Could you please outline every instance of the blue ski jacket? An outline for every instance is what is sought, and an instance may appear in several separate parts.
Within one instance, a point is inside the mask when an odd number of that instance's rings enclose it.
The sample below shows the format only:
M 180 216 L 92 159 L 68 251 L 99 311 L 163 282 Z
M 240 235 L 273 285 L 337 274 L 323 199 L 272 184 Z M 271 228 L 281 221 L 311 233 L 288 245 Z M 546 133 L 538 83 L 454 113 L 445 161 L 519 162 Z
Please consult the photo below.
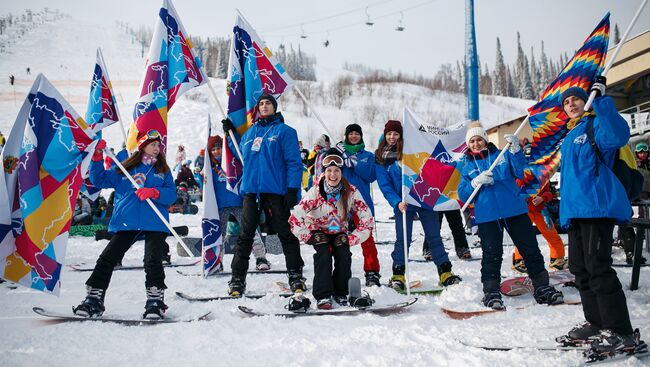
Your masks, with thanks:
M 346 166 L 342 168 L 342 175 L 354 186 L 355 186 L 368 206 L 373 216 L 374 216 L 374 207 L 370 191 L 370 184 L 377 179 L 375 157 L 373 153 L 361 149 L 357 153 L 353 154 L 348 153 L 348 155 L 357 157 L 357 165 L 351 168 Z

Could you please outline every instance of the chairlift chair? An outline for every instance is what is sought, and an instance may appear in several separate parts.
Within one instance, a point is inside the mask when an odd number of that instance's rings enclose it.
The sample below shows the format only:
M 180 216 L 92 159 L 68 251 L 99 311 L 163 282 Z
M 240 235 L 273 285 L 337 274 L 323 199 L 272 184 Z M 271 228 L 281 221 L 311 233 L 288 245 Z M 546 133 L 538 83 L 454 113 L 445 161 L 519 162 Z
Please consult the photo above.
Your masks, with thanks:
M 367 19 L 365 23 L 365 24 L 369 26 L 373 26 L 374 24 L 375 23 L 371 20 L 370 15 L 368 11 L 368 7 L 366 7 L 365 11 L 366 17 L 367 15 Z
M 397 27 L 394 29 L 397 31 L 404 31 L 405 27 L 403 25 L 403 12 L 400 12 L 400 18 Z

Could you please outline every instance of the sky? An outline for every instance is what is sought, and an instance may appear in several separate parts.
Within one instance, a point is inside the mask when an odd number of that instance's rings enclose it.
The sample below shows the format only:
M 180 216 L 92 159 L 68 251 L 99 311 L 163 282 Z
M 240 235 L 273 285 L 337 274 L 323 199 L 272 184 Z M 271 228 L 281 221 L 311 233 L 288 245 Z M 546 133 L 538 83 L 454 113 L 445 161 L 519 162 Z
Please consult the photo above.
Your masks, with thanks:
M 212 37 L 228 37 L 231 33 L 237 7 L 273 50 L 280 44 L 297 47 L 315 56 L 319 64 L 340 67 L 345 62 L 364 64 L 371 67 L 433 76 L 441 65 L 463 59 L 465 49 L 465 0 L 375 0 L 353 1 L 348 0 L 308 1 L 301 0 L 247 1 L 175 0 L 174 4 L 187 31 L 191 36 Z M 572 54 L 582 43 L 607 11 L 611 11 L 611 25 L 618 24 L 622 36 L 641 2 L 636 0 L 556 0 L 534 1 L 506 0 L 475 0 L 475 22 L 478 53 L 482 65 L 488 64 L 492 70 L 496 54 L 496 38 L 500 36 L 505 62 L 514 63 L 516 56 L 516 33 L 520 32 L 524 51 L 529 54 L 532 45 L 537 60 L 542 40 L 548 56 L 556 60 L 561 53 Z M 21 12 L 25 9 L 56 8 L 75 17 L 93 22 L 106 23 L 124 21 L 136 26 L 142 24 L 152 26 L 162 0 L 55 0 L 29 0 L 13 1 L 1 0 L 0 14 Z M 630 32 L 631 37 L 650 28 L 650 6 L 647 6 Z M 400 32 L 395 30 L 401 21 L 404 30 Z M 323 44 L 327 39 L 330 43 L 327 48 Z M 372 26 L 365 25 L 367 21 L 374 22 Z

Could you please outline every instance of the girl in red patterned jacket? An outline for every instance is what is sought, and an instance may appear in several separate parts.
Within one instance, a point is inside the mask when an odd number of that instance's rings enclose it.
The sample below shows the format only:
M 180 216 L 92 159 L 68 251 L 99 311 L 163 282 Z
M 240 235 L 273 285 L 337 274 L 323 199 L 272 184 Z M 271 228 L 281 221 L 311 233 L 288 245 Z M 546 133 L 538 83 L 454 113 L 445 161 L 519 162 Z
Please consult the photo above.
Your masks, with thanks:
M 292 233 L 302 242 L 313 246 L 316 252 L 314 256 L 314 268 L 313 293 L 319 309 L 332 309 L 333 300 L 342 305 L 347 305 L 348 281 L 351 276 L 351 257 L 350 246 L 359 245 L 368 238 L 373 228 L 372 214 L 357 189 L 342 176 L 343 158 L 338 150 L 330 149 L 323 160 L 324 177 L 307 192 L 298 205 L 293 208 L 289 221 Z M 348 223 L 353 213 L 360 219 L 353 232 L 348 233 Z M 334 267 L 331 266 L 334 259 Z

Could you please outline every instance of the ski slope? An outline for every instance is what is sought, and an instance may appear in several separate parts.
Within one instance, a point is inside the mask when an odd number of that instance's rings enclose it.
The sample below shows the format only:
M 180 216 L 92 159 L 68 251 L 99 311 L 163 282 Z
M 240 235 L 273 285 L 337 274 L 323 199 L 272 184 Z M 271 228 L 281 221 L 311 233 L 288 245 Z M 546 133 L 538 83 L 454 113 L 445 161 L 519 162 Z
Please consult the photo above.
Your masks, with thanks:
M 165 325 L 134 327 L 89 322 L 57 324 L 45 321 L 32 312 L 33 305 L 66 313 L 85 296 L 84 283 L 89 275 L 64 267 L 59 298 L 24 288 L 10 289 L 6 283 L 0 284 L 0 366 L 197 366 L 207 364 L 218 366 L 533 366 L 576 366 L 584 362 L 580 352 L 547 352 L 528 350 L 499 352 L 470 348 L 458 342 L 493 345 L 518 345 L 551 344 L 553 339 L 583 320 L 580 306 L 531 306 L 519 311 L 515 308 L 534 304 L 532 295 L 504 299 L 510 311 L 462 321 L 451 320 L 440 311 L 440 306 L 463 310 L 481 310 L 480 262 L 461 262 L 453 254 L 453 241 L 446 221 L 441 232 L 456 272 L 464 281 L 435 297 L 423 296 L 404 313 L 390 316 L 364 315 L 353 317 L 308 317 L 292 320 L 275 317 L 249 318 L 236 309 L 238 304 L 269 312 L 282 311 L 287 299 L 271 296 L 260 299 L 189 303 L 174 296 L 175 290 L 195 295 L 226 294 L 228 277 L 209 279 L 181 276 L 174 269 L 166 268 L 168 317 L 192 317 L 211 311 L 211 321 Z M 13 89 L 5 77 L 0 84 L 0 131 L 7 135 L 35 75 L 43 72 L 83 116 L 97 46 L 102 46 L 123 119 L 130 121 L 131 109 L 137 97 L 143 61 L 137 45 L 121 30 L 86 23 L 78 19 L 68 18 L 41 25 L 8 53 L 0 55 L 0 69 L 17 77 L 17 85 Z M 419 113 L 443 124 L 457 123 L 465 113 L 464 96 L 427 90 L 409 85 L 389 85 L 371 101 L 397 118 L 405 102 Z M 170 153 L 181 143 L 188 147 L 188 158 L 193 158 L 206 139 L 206 115 L 211 112 L 214 123 L 221 118 L 203 86 L 187 94 L 174 106 L 169 115 Z M 144 271 L 120 271 L 114 273 L 106 298 L 106 314 L 137 318 L 142 313 L 145 299 Z M 358 119 L 360 109 L 368 103 L 368 96 L 354 94 L 341 110 L 316 100 L 315 105 L 330 129 L 340 136 L 346 124 L 358 121 L 364 128 L 367 145 L 372 147 L 384 124 L 370 125 Z M 642 337 L 650 340 L 650 277 L 643 267 L 639 290 L 626 293 L 633 325 L 640 328 Z M 508 120 L 525 113 L 531 101 L 481 96 L 481 115 L 486 124 Z M 322 129 L 313 117 L 302 118 L 298 101 L 292 96 L 279 104 L 289 124 L 297 129 L 306 146 Z M 68 243 L 66 264 L 94 263 L 108 241 L 73 236 Z M 248 292 L 278 291 L 275 281 L 286 281 L 286 275 L 268 275 L 248 276 Z M 423 280 L 424 287 L 436 285 L 437 273 L 433 263 L 410 263 L 410 278 Z M 367 290 L 379 304 L 396 303 L 406 298 L 383 286 Z M 171 215 L 171 224 L 190 226 L 190 236 L 200 237 L 200 213 L 196 216 Z M 383 283 L 391 276 L 391 245 L 382 245 L 378 247 Z M 374 184 L 373 193 L 378 219 L 386 220 L 393 213 Z M 313 249 L 301 246 L 307 283 L 313 282 Z M 392 223 L 377 223 L 376 240 L 392 240 L 396 234 Z M 415 223 L 411 258 L 420 258 L 423 234 L 419 223 Z M 124 264 L 141 263 L 144 243 L 138 241 L 126 255 Z M 122 139 L 119 127 L 111 126 L 104 134 L 110 146 L 118 147 Z M 352 274 L 363 279 L 361 248 L 354 247 Z M 514 246 L 504 246 L 503 276 L 515 275 L 509 265 Z M 319 72 L 325 84 L 343 72 L 321 66 Z M 629 285 L 631 268 L 617 268 L 625 290 Z M 267 255 L 274 269 L 284 268 L 283 255 Z M 619 365 L 646 366 L 650 361 L 629 359 Z M 544 238 L 538 236 L 541 251 L 548 262 L 549 251 Z M 578 299 L 575 289 L 564 288 L 565 299 Z M 217 91 L 224 91 L 224 80 L 211 80 Z M 625 261 L 623 251 L 614 249 L 615 262 Z M 227 270 L 233 255 L 226 255 L 225 263 Z M 480 248 L 472 249 L 473 256 L 481 256 Z M 33 70 L 31 75 L 24 74 L 27 66 Z

